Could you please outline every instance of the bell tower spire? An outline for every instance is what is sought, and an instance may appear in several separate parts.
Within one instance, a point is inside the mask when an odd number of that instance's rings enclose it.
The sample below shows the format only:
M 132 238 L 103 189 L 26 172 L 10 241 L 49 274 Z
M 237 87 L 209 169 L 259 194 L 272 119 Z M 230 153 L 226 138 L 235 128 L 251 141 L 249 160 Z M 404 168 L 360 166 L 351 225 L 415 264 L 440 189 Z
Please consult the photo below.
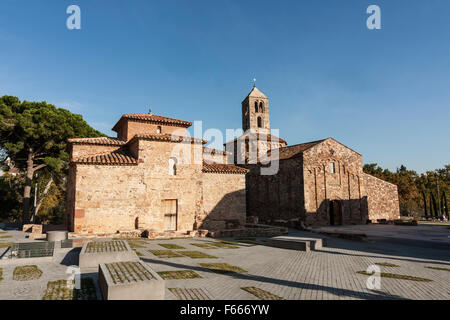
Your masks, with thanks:
M 254 79 L 254 84 L 252 90 L 242 102 L 242 128 L 244 132 L 250 131 L 269 134 L 270 132 L 269 105 L 269 100 L 256 86 L 256 79 Z

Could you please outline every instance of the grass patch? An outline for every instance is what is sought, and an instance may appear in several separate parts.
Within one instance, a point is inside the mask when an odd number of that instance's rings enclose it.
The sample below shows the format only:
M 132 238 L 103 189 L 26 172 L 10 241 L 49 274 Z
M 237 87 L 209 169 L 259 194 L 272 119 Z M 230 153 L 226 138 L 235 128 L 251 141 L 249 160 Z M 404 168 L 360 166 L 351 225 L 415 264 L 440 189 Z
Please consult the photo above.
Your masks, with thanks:
M 4 236 L 0 236 L 1 239 L 12 238 L 12 236 L 10 235 L 2 235 Z
M 202 252 L 196 251 L 177 251 L 177 253 L 178 253 L 191 258 L 193 259 L 210 258 L 217 258 L 217 257 L 210 255 L 207 254 Z
M 0 234 L 6 234 L 8 232 L 6 231 L 0 231 Z
M 191 243 L 191 245 L 205 249 L 217 249 L 217 247 L 209 245 L 210 244 L 202 243 Z
M 181 270 L 177 271 L 167 271 L 157 272 L 162 278 L 166 280 L 177 279 L 185 279 L 202 278 L 195 271 L 191 270 Z
M 400 267 L 397 265 L 385 262 L 381 262 L 383 263 L 375 263 L 375 265 L 377 265 L 387 267 Z
M 4 243 L 0 243 L 0 248 L 3 248 L 10 247 L 15 243 L 11 242 L 6 242 Z
M 13 274 L 13 280 L 20 281 L 25 281 L 34 280 L 40 278 L 42 274 L 42 271 L 35 265 L 30 265 L 26 266 L 19 266 L 14 269 Z
M 437 267 L 429 266 L 425 266 L 425 268 L 436 270 L 445 271 L 449 271 L 450 273 L 450 269 L 449 268 Z
M 185 248 L 179 245 L 175 244 L 159 244 L 159 246 L 161 246 L 167 249 L 185 249 Z
M 48 282 L 46 291 L 42 299 L 45 300 L 97 300 L 96 290 L 94 282 L 91 278 L 81 278 L 81 289 L 73 289 L 75 283 L 74 279 L 70 282 L 66 280 L 61 280 Z
M 0 283 L 3 279 L 2 275 L 3 277 L 3 270 L 4 269 L 0 268 Z
M 232 245 L 231 245 L 227 243 L 221 242 L 209 242 L 208 244 L 212 246 L 215 246 L 219 248 L 232 249 L 236 249 L 240 247 Z
M 141 257 L 145 255 L 139 251 L 134 249 L 134 251 L 138 257 Z
M 246 291 L 251 294 L 262 300 L 285 300 L 284 298 L 277 296 L 269 292 L 259 288 L 253 287 L 241 287 L 242 290 Z
M 245 237 L 241 238 L 235 238 L 236 241 L 247 240 L 252 241 L 256 241 L 256 238 L 252 237 Z
M 146 248 L 146 246 L 145 242 L 138 240 L 127 240 L 128 244 L 129 244 L 130 248 L 134 249 L 139 248 Z
M 222 274 L 233 273 L 246 273 L 247 271 L 239 267 L 230 265 L 226 263 L 201 263 L 200 266 L 201 266 L 208 269 L 213 272 Z
M 410 276 L 398 274 L 386 273 L 380 273 L 380 275 L 381 277 L 397 279 L 414 281 L 423 282 L 431 282 L 432 280 L 424 278 Z M 374 274 L 375 273 L 369 273 L 365 271 L 358 271 L 357 273 L 370 276 Z
M 160 258 L 169 258 L 182 257 L 182 255 L 181 255 L 176 252 L 169 250 L 149 250 L 152 254 Z

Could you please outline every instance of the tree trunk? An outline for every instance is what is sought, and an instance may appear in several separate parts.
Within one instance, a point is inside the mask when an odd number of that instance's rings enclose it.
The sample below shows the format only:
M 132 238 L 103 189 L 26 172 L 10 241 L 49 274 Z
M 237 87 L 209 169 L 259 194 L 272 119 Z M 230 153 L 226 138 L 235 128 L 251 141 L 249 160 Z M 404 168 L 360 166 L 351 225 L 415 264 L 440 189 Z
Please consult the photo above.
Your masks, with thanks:
M 34 208 L 33 213 L 31 218 L 31 222 L 34 223 L 37 215 L 44 199 L 47 194 L 48 193 L 53 182 L 53 178 L 50 178 L 42 194 L 37 203 L 36 208 Z
M 23 196 L 23 204 L 22 223 L 25 224 L 29 223 L 29 212 L 31 197 L 30 199 L 31 194 L 32 182 L 34 172 L 33 163 L 34 165 L 33 156 L 33 151 L 30 147 L 28 151 L 27 161 L 27 165 L 26 178 Z

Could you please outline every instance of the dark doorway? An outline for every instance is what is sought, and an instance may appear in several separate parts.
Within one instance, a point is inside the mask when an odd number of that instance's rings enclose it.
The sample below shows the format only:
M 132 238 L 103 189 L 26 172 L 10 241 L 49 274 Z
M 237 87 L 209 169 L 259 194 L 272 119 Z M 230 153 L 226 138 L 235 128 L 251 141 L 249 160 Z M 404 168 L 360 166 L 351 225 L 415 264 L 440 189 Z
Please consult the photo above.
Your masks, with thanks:
M 332 200 L 328 203 L 330 204 L 329 209 L 330 221 L 330 225 L 342 225 L 342 214 L 341 205 L 340 201 L 336 200 Z

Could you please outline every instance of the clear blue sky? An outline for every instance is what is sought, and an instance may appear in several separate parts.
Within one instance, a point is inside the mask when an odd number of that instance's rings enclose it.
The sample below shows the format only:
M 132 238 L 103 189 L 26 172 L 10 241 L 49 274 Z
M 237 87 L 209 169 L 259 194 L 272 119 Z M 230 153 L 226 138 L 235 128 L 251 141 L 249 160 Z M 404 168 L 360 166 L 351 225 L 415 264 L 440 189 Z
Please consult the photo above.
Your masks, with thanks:
M 251 89 L 253 77 L 257 77 L 257 86 L 270 98 L 271 126 L 280 130 L 280 136 L 292 145 L 331 136 L 361 153 L 364 163 L 376 162 L 383 167 L 394 169 L 402 164 L 420 172 L 441 167 L 450 162 L 450 0 L 341 0 L 297 0 L 293 1 L 227 0 L 151 1 L 77 0 L 1 0 L 0 5 L 0 94 L 16 95 L 23 100 L 43 100 L 82 115 L 93 127 L 111 135 L 110 129 L 123 113 L 146 113 L 151 101 L 153 113 L 191 121 L 203 119 L 203 128 L 241 128 L 241 101 Z M 380 5 L 382 12 L 382 30 L 369 31 L 366 27 L 366 8 L 371 4 Z M 66 8 L 72 4 L 80 5 L 82 15 L 82 30 L 67 30 L 66 25 Z

